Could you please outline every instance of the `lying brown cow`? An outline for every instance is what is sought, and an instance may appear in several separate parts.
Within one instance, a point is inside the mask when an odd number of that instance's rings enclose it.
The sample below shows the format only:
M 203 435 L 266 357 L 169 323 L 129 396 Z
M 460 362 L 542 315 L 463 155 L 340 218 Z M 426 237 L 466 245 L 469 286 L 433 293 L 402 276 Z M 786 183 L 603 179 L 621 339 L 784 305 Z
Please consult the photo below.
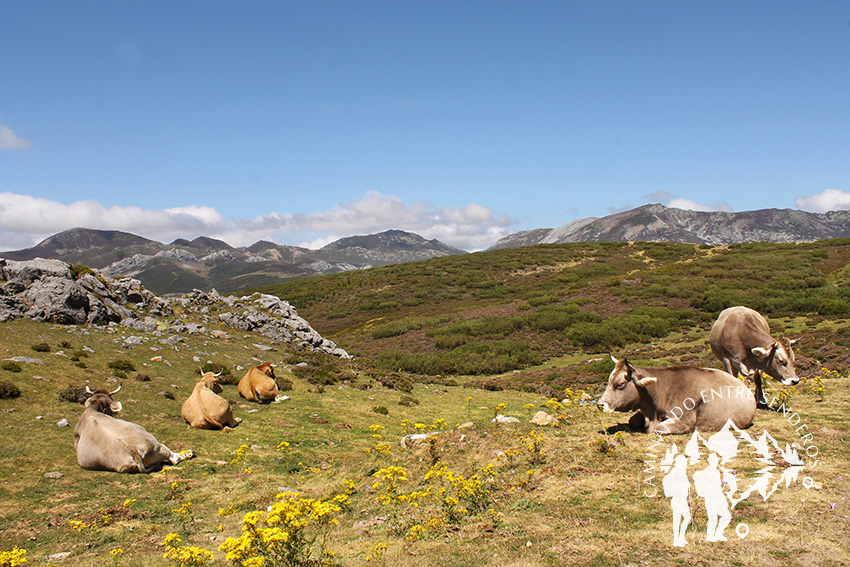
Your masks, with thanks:
M 662 434 L 680 434 L 695 431 L 719 431 L 730 420 L 740 429 L 751 426 L 755 413 L 755 398 L 744 382 L 725 372 L 717 369 L 693 367 L 636 367 L 623 360 L 611 358 L 616 362 L 605 391 L 598 404 L 604 411 L 617 411 L 632 403 L 631 394 L 626 391 L 629 384 L 636 386 L 639 397 L 639 408 L 646 420 L 646 431 Z
M 723 310 L 711 329 L 709 340 L 712 352 L 724 365 L 727 372 L 735 376 L 752 377 L 755 383 L 757 407 L 764 409 L 768 407 L 763 391 L 762 374 L 766 374 L 786 385 L 793 385 L 799 382 L 794 366 L 795 356 L 792 346 L 796 341 L 783 338 L 777 341 L 771 337 L 768 324 L 764 317 L 754 310 L 740 305 Z
M 247 400 L 262 403 L 269 403 L 275 400 L 278 394 L 278 388 L 276 382 L 276 378 L 272 364 L 268 362 L 265 362 L 259 366 L 250 368 L 243 378 L 238 382 L 237 389 L 240 395 Z
M 165 464 L 175 465 L 185 459 L 193 456 L 192 451 L 176 453 L 157 441 L 149 432 L 139 425 L 115 418 L 113 414 L 123 409 L 121 403 L 113 401 L 112 396 L 119 391 L 120 387 L 112 392 L 102 389 L 93 391 L 87 386 L 86 391 L 92 395 L 85 403 L 85 408 L 74 430 L 74 440 L 78 461 L 81 467 L 88 470 L 100 470 L 127 473 L 146 473 L 158 470 Z
M 218 381 L 218 375 L 211 372 L 205 372 L 197 381 L 192 393 L 182 406 L 181 414 L 185 421 L 194 427 L 204 429 L 221 429 L 225 427 L 235 427 L 241 422 L 241 418 L 234 418 L 228 401 L 217 394 L 224 392 Z

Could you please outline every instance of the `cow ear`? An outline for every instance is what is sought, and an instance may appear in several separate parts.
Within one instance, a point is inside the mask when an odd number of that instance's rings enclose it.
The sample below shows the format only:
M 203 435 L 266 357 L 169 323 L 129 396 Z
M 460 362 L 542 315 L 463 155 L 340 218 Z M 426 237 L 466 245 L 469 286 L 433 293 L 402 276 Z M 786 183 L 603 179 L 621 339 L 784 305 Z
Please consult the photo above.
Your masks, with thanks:
M 121 411 L 123 407 L 121 402 L 113 402 L 110 404 L 110 408 L 114 414 Z
M 642 378 L 636 378 L 635 383 L 637 386 L 645 388 L 649 385 L 657 382 L 657 377 L 644 377 Z
M 768 356 L 773 348 L 755 347 L 750 350 L 753 354 L 760 358 L 764 358 Z

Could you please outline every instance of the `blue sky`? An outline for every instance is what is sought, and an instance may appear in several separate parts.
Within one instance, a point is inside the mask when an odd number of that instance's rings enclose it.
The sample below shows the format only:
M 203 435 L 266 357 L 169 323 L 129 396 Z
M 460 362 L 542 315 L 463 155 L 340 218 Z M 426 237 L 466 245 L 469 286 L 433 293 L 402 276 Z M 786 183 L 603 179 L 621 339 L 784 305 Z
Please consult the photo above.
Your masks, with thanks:
M 128 231 L 164 242 L 206 234 L 242 247 L 258 240 L 317 247 L 344 236 L 401 228 L 468 250 L 484 249 L 506 234 L 624 210 L 652 202 L 700 210 L 800 209 L 816 212 L 850 207 L 850 6 L 848 1 L 567 1 L 320 1 L 311 2 L 170 2 L 6 1 L 0 8 L 0 251 L 27 247 L 52 234 L 77 226 Z

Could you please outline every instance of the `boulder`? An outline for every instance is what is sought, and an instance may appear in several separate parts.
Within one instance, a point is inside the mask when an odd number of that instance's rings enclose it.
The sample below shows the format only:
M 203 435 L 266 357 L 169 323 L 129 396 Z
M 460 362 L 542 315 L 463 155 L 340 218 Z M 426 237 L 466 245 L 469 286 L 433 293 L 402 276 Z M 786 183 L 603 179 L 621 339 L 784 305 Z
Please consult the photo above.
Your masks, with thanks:
M 540 426 L 548 426 L 559 425 L 559 420 L 546 412 L 541 410 L 534 415 L 530 421 L 530 423 Z

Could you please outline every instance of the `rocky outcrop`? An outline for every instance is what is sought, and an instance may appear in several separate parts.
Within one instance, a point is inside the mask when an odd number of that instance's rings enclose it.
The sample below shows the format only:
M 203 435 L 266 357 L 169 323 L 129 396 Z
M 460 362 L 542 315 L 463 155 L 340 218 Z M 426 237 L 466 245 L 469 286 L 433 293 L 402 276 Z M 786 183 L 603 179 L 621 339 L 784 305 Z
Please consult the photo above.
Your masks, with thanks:
M 63 261 L 38 259 L 28 261 L 0 260 L 0 322 L 21 318 L 67 325 L 100 324 L 118 324 L 143 332 L 158 332 L 161 327 L 172 333 L 211 334 L 221 331 L 208 331 L 204 324 L 167 320 L 174 312 L 171 302 L 145 289 L 138 280 L 131 278 L 114 279 L 96 270 L 76 270 Z M 196 314 L 201 319 L 217 325 L 219 321 L 234 329 L 261 334 L 274 342 L 292 343 L 343 358 L 352 358 L 347 352 L 315 331 L 306 320 L 298 315 L 294 307 L 276 296 L 261 294 L 240 297 L 222 296 L 214 289 L 209 292 L 195 290 L 173 301 L 185 311 Z
M 30 318 L 38 321 L 79 325 L 88 323 L 99 324 L 118 323 L 124 320 L 138 318 L 139 314 L 166 316 L 173 313 L 169 302 L 144 289 L 139 281 L 129 278 L 114 280 L 94 271 L 74 272 L 69 264 L 58 260 L 47 260 L 38 258 L 30 261 L 17 261 L 0 259 L 0 322 L 20 318 Z
M 254 332 L 266 337 L 274 342 L 294 343 L 307 348 L 321 351 L 342 358 L 352 358 L 347 352 L 315 331 L 305 319 L 300 316 L 291 304 L 273 295 L 256 293 L 252 295 L 239 297 L 231 296 L 222 296 L 214 289 L 209 292 L 194 290 L 178 300 L 184 308 L 207 308 L 207 313 L 211 307 L 222 310 L 217 319 L 229 327 L 244 332 Z

